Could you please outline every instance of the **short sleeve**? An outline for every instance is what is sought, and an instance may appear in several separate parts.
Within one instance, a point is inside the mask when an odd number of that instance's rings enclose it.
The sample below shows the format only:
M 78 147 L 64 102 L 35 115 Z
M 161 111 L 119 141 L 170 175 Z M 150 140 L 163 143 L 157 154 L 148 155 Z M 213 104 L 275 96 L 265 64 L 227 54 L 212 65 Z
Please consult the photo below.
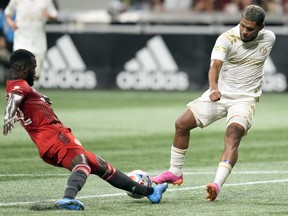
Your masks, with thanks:
M 49 0 L 48 2 L 47 9 L 50 15 L 50 16 L 57 17 L 58 13 L 54 4 L 52 0 Z
M 27 82 L 23 80 L 20 80 L 15 82 L 8 88 L 10 89 L 9 92 L 17 94 L 20 94 L 24 96 L 24 97 L 30 93 L 32 88 L 29 86 Z
M 5 15 L 12 16 L 15 14 L 16 10 L 16 1 L 14 0 L 10 0 L 9 4 L 7 6 L 4 11 Z
M 225 34 L 221 34 L 217 39 L 213 48 L 211 55 L 211 60 L 213 59 L 217 59 L 223 61 L 225 60 L 226 56 L 230 46 L 231 46 L 231 42 L 223 35 Z

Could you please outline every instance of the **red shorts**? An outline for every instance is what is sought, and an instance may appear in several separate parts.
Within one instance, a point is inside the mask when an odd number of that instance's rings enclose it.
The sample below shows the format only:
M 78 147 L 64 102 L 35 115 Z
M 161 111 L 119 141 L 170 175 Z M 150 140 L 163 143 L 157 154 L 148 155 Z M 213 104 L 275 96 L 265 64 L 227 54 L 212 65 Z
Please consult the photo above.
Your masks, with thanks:
M 68 128 L 63 127 L 59 132 L 57 135 L 56 142 L 42 157 L 43 161 L 44 161 L 49 164 L 56 166 L 68 168 L 66 169 L 71 170 L 70 164 L 74 157 L 80 154 L 84 154 L 86 157 L 88 161 L 88 163 L 91 169 L 91 171 L 97 170 L 98 166 L 97 158 L 96 155 L 90 152 L 85 150 L 79 140 L 72 134 L 70 129 Z

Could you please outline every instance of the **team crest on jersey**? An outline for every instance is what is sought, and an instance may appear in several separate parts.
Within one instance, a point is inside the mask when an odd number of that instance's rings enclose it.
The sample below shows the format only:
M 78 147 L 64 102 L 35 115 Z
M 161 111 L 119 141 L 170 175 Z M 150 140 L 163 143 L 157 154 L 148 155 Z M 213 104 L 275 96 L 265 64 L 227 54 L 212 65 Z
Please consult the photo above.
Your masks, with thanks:
M 268 51 L 267 50 L 265 47 L 261 47 L 260 50 L 260 52 L 263 56 L 267 54 Z
M 20 88 L 20 86 L 14 86 L 13 90 L 21 89 Z
M 77 139 L 75 137 L 74 141 L 75 143 L 81 146 L 82 146 L 81 142 Z

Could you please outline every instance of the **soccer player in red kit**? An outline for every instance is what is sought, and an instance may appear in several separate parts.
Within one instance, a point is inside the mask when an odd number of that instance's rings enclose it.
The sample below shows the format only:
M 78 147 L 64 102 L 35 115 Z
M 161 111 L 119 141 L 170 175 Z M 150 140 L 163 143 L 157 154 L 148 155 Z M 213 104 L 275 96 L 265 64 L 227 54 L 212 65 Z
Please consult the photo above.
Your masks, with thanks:
M 7 104 L 4 119 L 3 134 L 6 135 L 14 128 L 14 123 L 16 116 L 31 138 L 36 145 L 38 149 L 40 157 L 47 163 L 56 166 L 66 168 L 72 172 L 68 179 L 63 199 L 58 200 L 55 204 L 55 209 L 84 210 L 84 204 L 74 198 L 84 185 L 89 174 L 94 174 L 106 181 L 114 187 L 145 196 L 153 203 L 159 203 L 163 194 L 168 186 L 167 183 L 151 187 L 143 186 L 132 180 L 126 175 L 120 171 L 116 170 L 112 165 L 96 155 L 84 149 L 80 142 L 72 133 L 70 128 L 65 127 L 55 114 L 51 107 L 51 103 L 48 97 L 39 93 L 31 87 L 34 84 L 36 63 L 35 56 L 30 52 L 24 49 L 20 49 L 13 52 L 10 57 L 11 74 L 6 83 L 6 88 Z

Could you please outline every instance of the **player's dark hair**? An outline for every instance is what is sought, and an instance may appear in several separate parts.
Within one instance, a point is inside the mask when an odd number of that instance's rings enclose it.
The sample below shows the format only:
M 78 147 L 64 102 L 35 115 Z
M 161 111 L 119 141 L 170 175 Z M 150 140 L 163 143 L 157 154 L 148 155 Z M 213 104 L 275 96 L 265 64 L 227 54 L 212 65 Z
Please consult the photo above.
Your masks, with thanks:
M 32 59 L 35 58 L 34 54 L 27 50 L 23 49 L 18 49 L 11 54 L 10 59 L 10 67 L 13 68 L 18 67 L 22 65 L 26 65 L 32 62 Z
M 258 26 L 262 26 L 264 22 L 265 18 L 265 13 L 264 9 L 259 6 L 255 5 L 248 5 L 244 10 L 241 17 L 246 19 L 250 21 L 255 21 Z

